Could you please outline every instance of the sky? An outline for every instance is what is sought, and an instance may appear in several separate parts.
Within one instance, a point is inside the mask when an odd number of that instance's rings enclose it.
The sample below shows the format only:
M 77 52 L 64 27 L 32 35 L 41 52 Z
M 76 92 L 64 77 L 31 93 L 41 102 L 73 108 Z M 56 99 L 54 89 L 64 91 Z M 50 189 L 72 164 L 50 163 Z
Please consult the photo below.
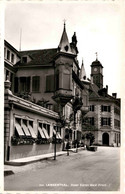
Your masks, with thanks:
M 5 8 L 5 22 L 4 26 L 5 32 L 5 37 L 3 37 L 19 51 L 20 39 L 20 31 L 22 31 L 21 42 L 21 50 L 30 50 L 52 48 L 57 48 L 59 44 L 63 30 L 64 18 L 66 21 L 66 31 L 70 42 L 75 31 L 76 33 L 78 42 L 77 44 L 79 52 L 78 57 L 80 67 L 83 59 L 86 72 L 88 78 L 90 78 L 91 70 L 90 66 L 92 62 L 96 59 L 96 51 L 98 54 L 98 59 L 104 67 L 103 72 L 104 78 L 104 88 L 107 84 L 109 88 L 108 90 L 110 95 L 115 92 L 118 93 L 118 97 L 121 97 L 122 88 L 123 70 L 123 41 L 124 37 L 123 22 L 123 0 L 113 0 L 88 1 L 82 0 L 84 1 L 56 1 L 52 2 L 36 1 L 32 1 L 32 3 L 28 3 L 22 1 L 17 3 L 13 3 L 12 1 L 6 3 Z

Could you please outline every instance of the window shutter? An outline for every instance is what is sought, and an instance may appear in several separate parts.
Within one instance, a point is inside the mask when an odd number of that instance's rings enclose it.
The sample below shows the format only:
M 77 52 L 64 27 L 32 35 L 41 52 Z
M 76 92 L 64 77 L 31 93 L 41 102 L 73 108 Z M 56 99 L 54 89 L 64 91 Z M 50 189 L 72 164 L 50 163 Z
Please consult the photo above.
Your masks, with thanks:
M 33 77 L 32 78 L 32 91 L 37 92 L 39 92 L 40 86 L 40 76 L 35 76 Z
M 112 107 L 108 106 L 108 112 L 111 112 L 111 108 Z
M 28 77 L 27 76 L 26 87 L 27 85 L 26 90 L 28 92 L 30 92 L 30 79 L 32 78 Z
M 47 76 L 46 77 L 46 91 L 49 92 L 53 92 L 54 90 L 54 75 L 49 75 Z
M 103 118 L 101 118 L 101 126 L 103 126 Z
M 94 111 L 94 105 L 92 105 L 92 111 Z
M 92 117 L 92 125 L 94 125 L 94 117 Z
M 103 113 L 103 105 L 101 105 L 101 110 Z
M 108 118 L 108 125 L 111 126 L 111 120 L 112 119 Z

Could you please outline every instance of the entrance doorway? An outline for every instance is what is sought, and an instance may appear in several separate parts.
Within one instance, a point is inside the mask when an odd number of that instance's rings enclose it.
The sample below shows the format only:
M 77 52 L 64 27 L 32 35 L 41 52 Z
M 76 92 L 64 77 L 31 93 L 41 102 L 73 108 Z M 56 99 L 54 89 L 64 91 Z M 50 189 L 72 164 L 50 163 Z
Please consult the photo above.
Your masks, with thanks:
M 108 147 L 109 143 L 109 134 L 107 133 L 103 133 L 102 137 L 103 143 L 103 145 L 107 145 Z

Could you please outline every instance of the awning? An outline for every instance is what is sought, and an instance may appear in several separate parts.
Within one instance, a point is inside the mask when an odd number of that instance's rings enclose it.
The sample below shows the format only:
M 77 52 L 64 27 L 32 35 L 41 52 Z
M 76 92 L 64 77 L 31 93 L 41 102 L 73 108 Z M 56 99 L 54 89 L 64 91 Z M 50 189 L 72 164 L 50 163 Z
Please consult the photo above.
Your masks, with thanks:
M 28 126 L 28 127 L 31 134 L 33 138 L 36 138 L 36 135 L 31 125 Z
M 42 129 L 47 139 L 49 139 L 50 138 L 45 128 L 43 127 Z
M 31 136 L 31 135 L 26 125 L 24 124 L 22 124 L 23 129 L 26 135 L 27 136 Z
M 57 132 L 59 139 L 62 139 L 61 135 L 59 135 L 61 134 Z
M 58 132 L 57 134 L 54 128 L 53 131 L 54 135 L 55 134 L 57 139 L 60 139 L 58 135 Z
M 20 137 L 21 136 L 25 136 L 25 135 L 20 125 L 18 124 L 20 123 L 15 123 L 15 126 L 17 131 Z
M 38 129 L 42 138 L 45 139 L 46 138 L 41 128 L 39 126 Z

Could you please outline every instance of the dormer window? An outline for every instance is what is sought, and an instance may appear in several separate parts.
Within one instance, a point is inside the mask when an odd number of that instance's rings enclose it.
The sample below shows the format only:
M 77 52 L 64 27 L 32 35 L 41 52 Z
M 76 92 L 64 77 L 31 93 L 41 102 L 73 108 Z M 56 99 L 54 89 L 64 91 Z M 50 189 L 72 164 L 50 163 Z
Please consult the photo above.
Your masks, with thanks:
M 22 63 L 27 63 L 27 57 L 22 57 Z

